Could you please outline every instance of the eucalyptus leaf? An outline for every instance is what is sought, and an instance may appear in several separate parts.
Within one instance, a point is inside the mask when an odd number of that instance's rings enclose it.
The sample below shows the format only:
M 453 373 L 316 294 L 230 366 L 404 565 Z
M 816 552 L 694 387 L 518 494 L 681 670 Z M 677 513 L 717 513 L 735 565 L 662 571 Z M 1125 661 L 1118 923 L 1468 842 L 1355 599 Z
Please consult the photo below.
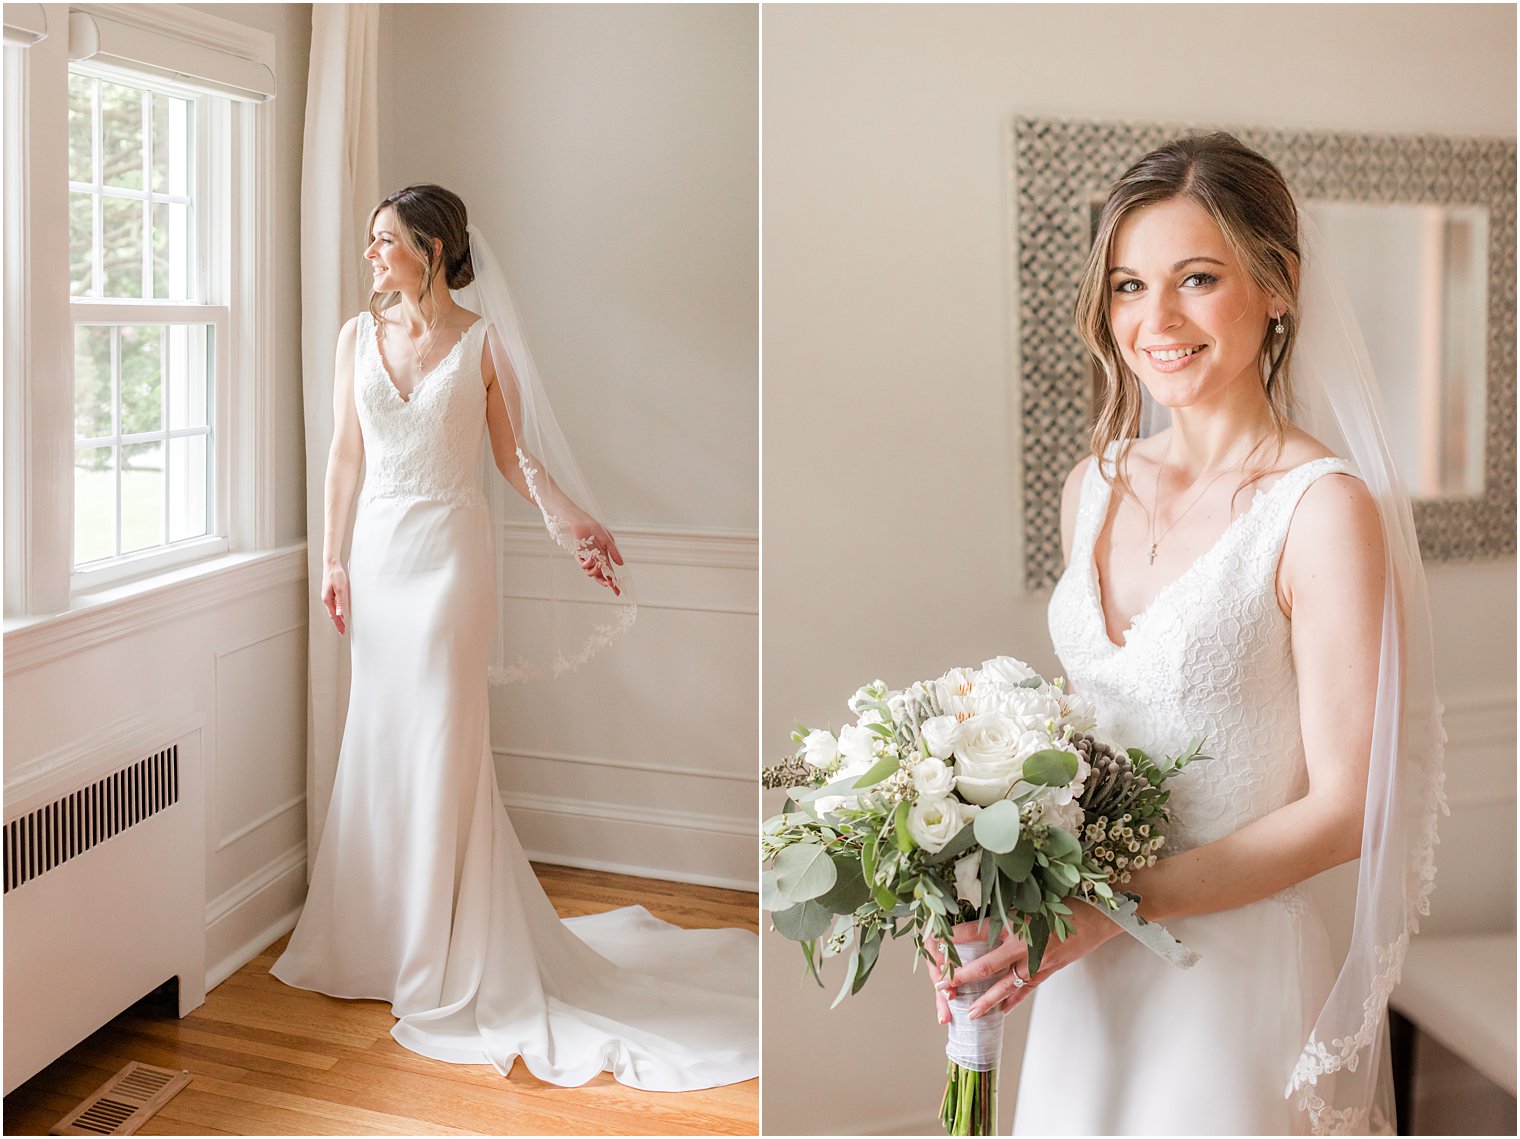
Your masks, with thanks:
M 1080 841 L 1070 831 L 1052 825 L 1048 830 L 1045 838 L 1044 851 L 1050 860 L 1074 864 L 1080 862 L 1082 851 Z
M 777 911 L 791 907 L 794 903 L 782 893 L 777 882 L 778 875 L 775 868 L 762 870 L 760 881 L 760 904 L 763 909 L 771 911 Z
M 1027 960 L 1029 977 L 1032 979 L 1039 969 L 1049 937 L 1049 927 L 1044 916 L 1036 915 L 1029 920 L 1027 942 L 1029 950 Z
M 819 897 L 833 886 L 837 877 L 835 866 L 822 845 L 815 843 L 802 843 L 786 848 L 777 855 L 772 866 L 777 873 L 776 885 L 779 891 L 794 902 L 800 902 Z
M 859 954 L 859 965 L 851 988 L 852 993 L 858 993 L 865 983 L 878 960 L 882 937 L 879 927 L 861 940 Z
M 1075 778 L 1079 759 L 1074 753 L 1056 749 L 1047 749 L 1032 754 L 1024 763 L 1022 777 L 1026 782 L 1046 786 L 1065 786 Z
M 899 759 L 893 755 L 888 755 L 880 759 L 869 769 L 850 784 L 850 789 L 863 789 L 875 785 L 895 773 L 901 765 Z
M 845 968 L 844 982 L 830 1007 L 834 1008 L 852 991 L 856 969 L 859 958 L 859 949 L 858 944 L 852 951 Z
M 1036 853 L 1031 842 L 1026 837 L 1010 852 L 997 855 L 997 861 L 1000 868 L 1013 882 L 1018 883 L 1028 878 L 1034 863 Z
M 972 824 L 976 840 L 982 847 L 995 853 L 1008 853 L 1014 850 L 1020 837 L 1020 820 L 1019 807 L 1007 800 L 999 800 L 978 813 Z
M 909 811 L 909 804 L 906 800 L 898 804 L 894 817 L 894 835 L 897 847 L 903 854 L 910 853 L 916 845 L 908 831 L 907 822 Z
M 1012 902 L 1015 908 L 1023 913 L 1030 913 L 1039 909 L 1042 903 L 1042 893 L 1038 882 L 1035 876 L 1031 875 L 1018 882 Z
M 843 915 L 850 914 L 870 898 L 871 892 L 865 881 L 860 860 L 844 855 L 831 856 L 837 875 L 835 883 L 817 899 L 819 904 L 834 913 Z
M 783 936 L 795 941 L 809 942 L 827 932 L 834 915 L 814 901 L 805 901 L 788 909 L 775 912 L 771 918 L 776 931 Z

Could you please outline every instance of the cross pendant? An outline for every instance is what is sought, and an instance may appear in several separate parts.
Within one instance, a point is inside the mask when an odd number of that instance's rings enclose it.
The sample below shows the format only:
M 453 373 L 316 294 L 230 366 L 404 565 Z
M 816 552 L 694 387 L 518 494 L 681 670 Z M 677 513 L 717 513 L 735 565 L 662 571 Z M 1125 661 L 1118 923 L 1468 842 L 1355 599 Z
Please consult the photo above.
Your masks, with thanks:
M 1153 544 L 1149 554 L 1149 564 L 1153 566 L 1157 555 L 1157 544 Z

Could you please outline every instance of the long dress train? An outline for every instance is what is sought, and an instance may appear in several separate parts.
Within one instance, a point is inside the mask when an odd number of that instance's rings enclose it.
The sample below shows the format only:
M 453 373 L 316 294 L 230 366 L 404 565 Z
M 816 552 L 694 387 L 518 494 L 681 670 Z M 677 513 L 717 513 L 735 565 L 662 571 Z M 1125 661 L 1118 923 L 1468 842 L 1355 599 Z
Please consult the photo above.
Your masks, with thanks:
M 689 1090 L 746 1080 L 758 1075 L 757 938 L 743 930 L 685 930 L 656 919 L 640 906 L 561 922 L 534 875 L 500 799 L 489 741 L 488 669 L 497 600 L 490 515 L 480 484 L 486 407 L 480 367 L 485 325 L 479 320 L 405 399 L 386 373 L 371 316 L 360 315 L 354 387 L 367 458 L 347 569 L 350 583 L 351 697 L 331 803 L 301 920 L 271 972 L 288 984 L 340 997 L 384 999 L 399 1018 L 391 1033 L 406 1048 L 447 1062 L 491 1064 L 505 1076 L 517 1057 L 542 1081 L 578 1086 L 606 1069 L 620 1082 L 647 1090 Z
M 1303 1117 L 1285 1096 L 1291 1072 L 1334 978 L 1323 922 L 1303 888 L 1294 887 L 1246 906 L 1167 922 L 1170 932 L 1203 956 L 1191 970 L 1177 970 L 1128 937 L 1118 937 L 1041 983 L 1034 1005 L 1016 1105 L 1014 1134 L 1287 1134 L 1304 1129 Z M 1297 466 L 1273 483 L 1180 578 L 1163 589 L 1115 645 L 1107 634 L 1094 558 L 1094 545 L 1108 512 L 1111 488 L 1093 462 L 1082 485 L 1071 559 L 1052 596 L 1048 616 L 1054 644 L 1072 687 L 1095 702 L 1100 731 L 1156 756 L 1179 753 L 1193 735 L 1206 734 L 1208 756 L 1171 782 L 1170 853 L 1218 840 L 1302 795 L 1307 779 L 1288 621 L 1276 604 L 1276 571 L 1293 512 L 1307 487 L 1327 473 L 1353 473 L 1346 461 L 1328 457 Z

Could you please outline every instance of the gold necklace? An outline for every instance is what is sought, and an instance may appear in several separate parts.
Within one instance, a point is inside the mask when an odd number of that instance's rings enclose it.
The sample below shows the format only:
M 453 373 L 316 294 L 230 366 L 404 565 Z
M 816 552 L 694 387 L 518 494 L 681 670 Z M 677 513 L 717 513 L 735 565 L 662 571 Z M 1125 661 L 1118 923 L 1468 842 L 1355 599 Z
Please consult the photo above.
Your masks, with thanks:
M 1156 519 L 1159 515 L 1159 485 L 1161 472 L 1165 462 L 1158 462 L 1153 499 L 1153 508 L 1148 517 L 1148 537 L 1150 541 L 1149 564 L 1154 566 L 1159 544 L 1181 521 L 1202 498 L 1206 496 L 1210 488 L 1221 478 L 1236 468 L 1227 467 L 1216 475 L 1205 486 L 1203 490 L 1173 522 L 1157 537 L 1154 533 Z

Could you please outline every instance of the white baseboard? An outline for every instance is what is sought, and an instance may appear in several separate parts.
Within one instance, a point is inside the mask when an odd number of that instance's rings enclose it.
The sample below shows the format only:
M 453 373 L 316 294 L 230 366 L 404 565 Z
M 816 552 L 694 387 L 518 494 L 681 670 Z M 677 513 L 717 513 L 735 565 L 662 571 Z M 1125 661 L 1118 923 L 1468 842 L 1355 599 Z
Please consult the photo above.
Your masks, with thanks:
M 295 925 L 306 893 L 306 845 L 303 841 L 217 897 L 206 908 L 207 969 L 206 984 L 208 990 L 225 980 Z
M 757 826 L 752 820 L 720 818 L 686 811 L 652 809 L 504 791 L 502 798 L 521 843 L 531 858 L 545 862 L 672 881 L 688 882 L 758 892 Z

